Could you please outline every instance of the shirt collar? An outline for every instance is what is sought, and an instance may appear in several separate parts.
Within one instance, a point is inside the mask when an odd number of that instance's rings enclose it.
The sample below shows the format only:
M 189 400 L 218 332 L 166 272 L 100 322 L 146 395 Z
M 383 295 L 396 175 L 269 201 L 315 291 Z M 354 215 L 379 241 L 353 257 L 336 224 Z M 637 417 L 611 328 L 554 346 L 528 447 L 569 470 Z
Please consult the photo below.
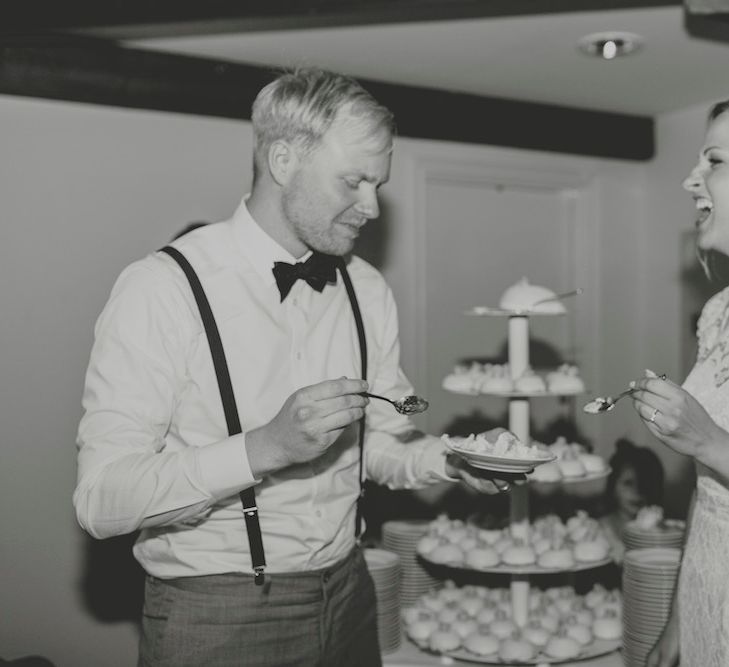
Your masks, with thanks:
M 306 260 L 312 254 L 309 250 L 303 257 L 296 259 L 263 230 L 253 218 L 248 210 L 246 202 L 250 195 L 246 195 L 233 215 L 232 222 L 235 237 L 243 253 L 247 258 L 254 269 L 267 285 L 274 285 L 275 281 L 272 271 L 274 262 L 281 261 L 289 263 Z

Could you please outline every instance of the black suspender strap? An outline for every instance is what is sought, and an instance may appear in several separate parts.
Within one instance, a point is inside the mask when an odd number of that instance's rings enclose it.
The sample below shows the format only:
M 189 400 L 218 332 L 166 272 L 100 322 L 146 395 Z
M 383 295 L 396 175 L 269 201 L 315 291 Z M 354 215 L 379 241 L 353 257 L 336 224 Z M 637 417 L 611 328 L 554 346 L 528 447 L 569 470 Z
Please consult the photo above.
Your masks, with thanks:
M 242 431 L 227 363 L 219 332 L 208 300 L 196 272 L 182 253 L 172 246 L 166 246 L 160 249 L 177 262 L 187 277 L 197 304 L 206 333 L 218 383 L 229 435 L 240 434 Z M 265 556 L 254 488 L 250 487 L 239 493 L 243 508 L 256 585 L 264 584 Z M 338 258 L 337 262 L 349 299 L 356 325 L 360 349 L 362 379 L 367 380 L 367 348 L 363 320 L 354 288 L 343 258 Z M 359 482 L 360 490 L 356 508 L 355 527 L 355 536 L 359 538 L 362 527 L 362 502 L 364 494 L 364 450 L 365 420 L 363 416 L 359 425 Z
M 188 261 L 182 253 L 172 246 L 166 246 L 161 249 L 178 263 L 188 279 L 197 304 L 206 333 L 217 378 L 229 435 L 236 435 L 242 431 L 229 372 L 221 339 L 209 302 L 197 275 Z M 252 486 L 239 493 L 242 503 L 256 585 L 264 584 L 265 555 L 254 490 Z
M 361 361 L 361 373 L 363 381 L 367 379 L 367 347 L 363 322 L 358 302 L 351 279 L 348 273 L 345 260 L 339 256 L 337 263 L 349 298 L 355 321 L 359 340 Z M 359 539 L 362 529 L 362 518 L 364 489 L 364 452 L 365 418 L 361 417 L 359 425 L 359 482 L 360 490 L 356 506 L 355 529 L 355 536 Z

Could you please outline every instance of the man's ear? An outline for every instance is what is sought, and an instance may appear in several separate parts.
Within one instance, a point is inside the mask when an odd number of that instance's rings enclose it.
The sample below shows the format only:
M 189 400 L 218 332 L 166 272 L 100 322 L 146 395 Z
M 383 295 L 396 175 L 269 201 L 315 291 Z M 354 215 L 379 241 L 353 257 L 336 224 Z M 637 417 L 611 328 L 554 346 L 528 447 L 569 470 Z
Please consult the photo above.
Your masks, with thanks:
M 286 185 L 290 180 L 298 165 L 298 155 L 293 145 L 287 141 L 281 140 L 277 140 L 272 143 L 268 151 L 268 167 L 272 177 L 277 184 L 282 185 Z

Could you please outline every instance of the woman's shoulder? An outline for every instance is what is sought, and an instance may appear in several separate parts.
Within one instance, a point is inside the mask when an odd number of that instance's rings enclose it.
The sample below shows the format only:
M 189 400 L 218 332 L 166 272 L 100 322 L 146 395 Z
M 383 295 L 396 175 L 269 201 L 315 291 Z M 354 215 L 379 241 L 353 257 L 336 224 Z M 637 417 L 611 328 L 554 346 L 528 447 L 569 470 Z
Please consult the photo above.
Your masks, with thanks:
M 724 288 L 709 298 L 702 309 L 697 325 L 697 332 L 700 336 L 709 330 L 716 327 L 721 328 L 729 310 L 729 286 Z

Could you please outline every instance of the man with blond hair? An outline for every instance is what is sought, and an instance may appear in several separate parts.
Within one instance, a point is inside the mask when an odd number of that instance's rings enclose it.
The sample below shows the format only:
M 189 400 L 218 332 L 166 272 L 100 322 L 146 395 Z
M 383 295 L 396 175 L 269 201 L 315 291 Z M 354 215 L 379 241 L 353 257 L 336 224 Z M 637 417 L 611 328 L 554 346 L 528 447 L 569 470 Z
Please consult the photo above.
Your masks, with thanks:
M 365 391 L 396 398 L 413 392 L 400 367 L 397 314 L 392 292 L 376 269 L 350 253 L 363 226 L 379 215 L 378 190 L 388 181 L 395 128 L 392 114 L 351 78 L 318 69 L 303 69 L 283 74 L 261 91 L 253 105 L 254 177 L 251 191 L 229 220 L 196 229 L 123 271 L 97 324 L 84 395 L 84 413 L 79 429 L 79 476 L 74 501 L 80 524 L 98 539 L 141 530 L 133 552 L 147 573 L 139 664 L 181 667 L 320 665 L 379 665 L 374 588 L 357 541 L 362 528 L 359 503 L 364 478 L 394 488 L 416 488 L 448 480 L 463 480 L 486 494 L 508 489 L 508 485 L 471 469 L 445 452 L 440 439 L 416 432 L 410 419 L 380 400 L 370 403 Z

